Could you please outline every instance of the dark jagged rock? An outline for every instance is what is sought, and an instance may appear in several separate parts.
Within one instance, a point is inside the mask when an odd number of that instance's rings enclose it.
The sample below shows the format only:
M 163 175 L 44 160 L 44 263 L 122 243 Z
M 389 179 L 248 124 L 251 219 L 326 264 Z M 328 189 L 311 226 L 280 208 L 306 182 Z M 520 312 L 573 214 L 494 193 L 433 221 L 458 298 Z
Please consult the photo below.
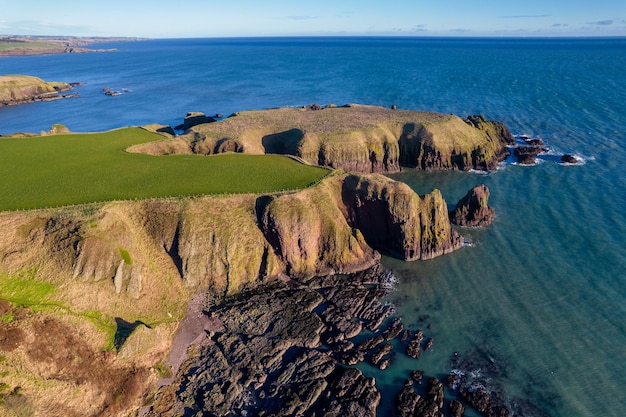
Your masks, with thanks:
M 442 409 L 444 402 L 444 386 L 442 382 L 436 378 L 432 377 L 427 380 L 427 392 L 428 400 L 435 404 L 438 409 Z
M 461 392 L 462 399 L 481 414 L 486 417 L 510 417 L 511 413 L 506 406 L 502 405 L 495 395 L 490 393 L 483 387 L 479 387 L 473 390 L 465 390 Z
M 577 164 L 578 162 L 577 158 L 572 155 L 568 154 L 564 154 L 561 158 L 561 162 L 563 163 L 572 164 Z
M 429 378 L 425 398 L 416 393 L 410 388 L 404 388 L 395 399 L 396 406 L 396 410 L 401 417 L 439 417 L 443 415 L 443 411 L 444 397 L 443 398 L 444 389 L 443 385 L 437 378 Z
M 396 398 L 395 402 L 396 404 L 396 410 L 400 417 L 411 417 L 415 415 L 415 410 L 417 409 L 418 403 L 422 400 L 420 396 L 414 392 L 412 388 L 404 388 Z
M 375 386 L 375 381 L 371 378 L 365 377 L 360 370 L 353 368 L 349 368 L 340 371 L 338 377 L 335 377 L 325 393 L 325 397 L 320 399 L 320 403 L 317 408 L 319 411 L 315 415 L 344 416 L 351 416 L 374 417 L 381 398 L 380 394 Z
M 376 335 L 362 342 L 357 348 L 358 350 L 363 351 L 369 351 L 375 348 L 379 345 L 384 342 L 384 338 L 380 335 Z
M 529 139 L 525 140 L 526 143 L 531 146 L 544 146 L 545 144 L 543 140 L 535 138 L 531 139 Z
M 488 352 L 471 350 L 463 355 L 455 355 L 450 364 L 455 369 L 446 378 L 446 386 L 456 393 L 458 398 L 485 417 L 510 417 L 512 413 L 497 382 L 493 383 L 493 378 L 500 376 L 505 372 L 499 363 L 504 360 Z
M 382 332 L 382 337 L 387 341 L 395 339 L 403 331 L 404 327 L 401 318 L 394 318 L 386 330 Z
M 353 366 L 365 360 L 365 352 L 355 349 L 351 349 L 346 351 L 338 353 L 335 356 L 338 361 L 348 366 Z
M 409 331 L 408 329 L 403 331 L 401 336 L 400 341 L 404 343 L 405 342 L 408 340 L 411 334 L 410 329 Z
M 449 411 L 451 416 L 454 417 L 462 417 L 465 410 L 465 408 L 462 403 L 457 400 L 452 400 L 449 404 Z
M 488 206 L 489 190 L 485 185 L 481 184 L 476 186 L 467 193 L 457 204 L 454 210 L 450 212 L 450 218 L 451 222 L 459 226 L 474 227 L 485 227 L 490 225 L 493 221 L 495 217 L 495 211 L 492 207 Z
M 424 373 L 424 372 L 420 370 L 413 370 L 415 371 L 411 371 L 410 375 L 417 385 L 421 385 Z
M 388 278 L 378 266 L 370 271 L 346 277 L 327 278 L 313 281 L 316 285 L 327 285 L 313 289 L 306 285 L 276 283 L 206 307 L 212 323 L 204 338 L 190 350 L 191 354 L 179 369 L 172 385 L 163 387 L 146 415 L 216 415 L 339 415 L 374 416 L 381 397 L 374 380 L 363 375 L 361 371 L 353 368 L 345 368 L 342 364 L 352 366 L 364 360 L 366 353 L 354 348 L 354 343 L 344 339 L 331 345 L 322 345 L 322 336 L 332 327 L 341 338 L 346 336 L 336 325 L 342 322 L 336 318 L 342 314 L 350 322 L 368 322 L 370 309 L 376 311 L 382 305 L 376 298 L 390 291 L 382 287 Z M 390 363 L 391 344 L 385 344 L 370 356 L 370 361 L 381 369 L 386 369 Z
M 411 357 L 417 359 L 421 356 L 421 345 L 423 338 L 423 330 L 418 330 L 413 336 L 409 342 L 406 349 L 406 354 Z
M 309 110 L 316 111 L 325 109 L 322 106 L 316 103 L 313 103 L 313 104 L 305 106 L 304 109 Z
M 514 149 L 514 154 L 517 158 L 517 163 L 524 165 L 531 165 L 536 163 L 536 156 L 543 152 L 547 152 L 547 149 L 540 146 L 520 146 Z
M 426 342 L 424 347 L 424 351 L 428 351 L 431 350 L 434 343 L 434 339 L 433 338 L 429 338 Z
M 374 366 L 378 367 L 381 369 L 383 369 L 382 365 L 384 357 L 393 351 L 393 345 L 386 343 L 378 348 L 370 357 L 370 363 Z
M 204 113 L 200 112 L 188 112 L 186 115 L 182 124 L 175 127 L 176 130 L 183 130 L 185 131 L 201 124 L 211 123 L 217 120 L 213 117 L 207 117 Z

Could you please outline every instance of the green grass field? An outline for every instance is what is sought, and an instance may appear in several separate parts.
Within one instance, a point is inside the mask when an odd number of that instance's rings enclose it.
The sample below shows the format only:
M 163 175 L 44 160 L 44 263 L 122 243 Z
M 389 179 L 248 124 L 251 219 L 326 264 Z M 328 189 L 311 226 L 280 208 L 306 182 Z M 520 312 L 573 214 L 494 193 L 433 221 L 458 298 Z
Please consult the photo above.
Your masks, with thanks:
M 267 193 L 277 191 L 304 188 L 322 179 L 329 171 L 321 168 L 304 165 L 290 158 L 276 155 L 257 155 L 227 154 L 211 156 L 187 155 L 154 156 L 124 152 L 130 145 L 164 139 L 161 136 L 136 127 L 100 133 L 59 135 L 24 138 L 0 138 L 0 211 L 53 207 L 106 201 L 209 194 Z
M 0 52 L 4 52 L 19 49 L 23 49 L 42 50 L 42 51 L 54 49 L 58 49 L 60 47 L 57 45 L 41 42 L 9 42 L 0 40 Z

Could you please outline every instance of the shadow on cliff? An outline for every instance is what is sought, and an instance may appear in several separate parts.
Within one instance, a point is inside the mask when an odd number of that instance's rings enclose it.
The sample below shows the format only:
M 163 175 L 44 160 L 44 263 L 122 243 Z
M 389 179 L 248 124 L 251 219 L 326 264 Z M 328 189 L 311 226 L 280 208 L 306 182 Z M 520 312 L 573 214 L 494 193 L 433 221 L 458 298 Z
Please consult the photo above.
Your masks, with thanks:
M 304 132 L 299 129 L 296 128 L 273 134 L 262 136 L 262 144 L 265 149 L 265 154 L 278 154 L 299 156 L 298 147 L 300 142 L 304 136 Z
M 403 259 L 404 255 L 402 251 L 397 249 L 396 237 L 401 235 L 401 230 L 400 225 L 393 222 L 390 217 L 390 211 L 389 202 L 383 198 L 367 198 L 367 184 L 362 183 L 363 177 L 356 175 L 348 175 L 343 182 L 341 193 L 342 200 L 348 214 L 347 219 L 349 225 L 353 228 L 360 230 L 367 244 L 374 249 L 384 254 Z

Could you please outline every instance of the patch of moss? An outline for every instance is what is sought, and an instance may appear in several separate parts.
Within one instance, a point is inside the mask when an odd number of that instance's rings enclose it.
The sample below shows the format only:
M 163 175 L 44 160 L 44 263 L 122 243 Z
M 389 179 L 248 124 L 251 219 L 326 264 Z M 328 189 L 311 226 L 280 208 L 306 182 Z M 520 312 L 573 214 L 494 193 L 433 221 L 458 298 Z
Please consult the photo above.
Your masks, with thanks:
M 4 275 L 0 275 L 0 298 L 8 301 L 17 306 L 30 306 L 40 304 L 51 294 L 55 291 L 54 285 L 50 283 L 37 281 L 28 277 L 15 277 Z
M 130 265 L 134 264 L 133 263 L 133 261 L 128 251 L 120 247 L 118 249 L 120 254 L 125 264 Z

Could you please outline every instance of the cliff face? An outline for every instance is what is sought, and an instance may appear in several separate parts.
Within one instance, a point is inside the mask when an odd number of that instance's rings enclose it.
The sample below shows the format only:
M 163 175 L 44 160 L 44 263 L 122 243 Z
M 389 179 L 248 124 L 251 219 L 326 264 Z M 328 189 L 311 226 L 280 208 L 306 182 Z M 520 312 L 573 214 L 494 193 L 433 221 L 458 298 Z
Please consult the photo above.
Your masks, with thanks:
M 503 161 L 509 153 L 506 146 L 513 137 L 505 126 L 498 122 L 488 121 L 481 117 L 471 117 L 465 121 L 453 116 L 444 123 L 406 124 L 399 140 L 400 152 L 400 165 L 414 167 L 424 170 L 495 170 L 499 162 Z M 469 121 L 481 121 L 474 124 Z
M 480 184 L 471 189 L 457 204 L 454 210 L 450 212 L 450 218 L 451 222 L 459 226 L 474 227 L 486 227 L 493 223 L 495 216 L 495 211 L 492 207 L 488 206 L 488 201 L 490 193 L 488 188 L 484 185 Z
M 438 189 L 427 195 L 419 196 L 402 182 L 390 181 L 385 177 L 377 175 L 367 176 L 348 176 L 344 182 L 342 193 L 350 224 L 361 230 L 367 241 L 372 247 L 404 260 L 429 259 L 458 249 L 462 244 L 462 237 L 451 228 L 447 216 L 447 206 Z
M 392 110 L 379 107 L 351 105 L 350 106 L 309 109 L 287 108 L 241 112 L 219 121 L 192 127 L 186 134 L 175 139 L 133 147 L 132 151 L 155 154 L 164 153 L 196 153 L 205 155 L 224 152 L 265 153 L 289 154 L 299 157 L 311 164 L 342 169 L 347 172 L 364 173 L 398 172 L 401 166 L 415 167 L 426 170 L 493 170 L 507 155 L 506 143 L 513 138 L 503 124 L 488 121 L 481 117 L 471 117 L 465 121 L 456 116 L 413 111 Z
M 0 258 L 7 273 L 37 264 L 39 273 L 50 276 L 70 276 L 83 282 L 111 282 L 116 293 L 139 298 L 170 277 L 178 277 L 188 287 L 208 288 L 219 294 L 234 293 L 249 285 L 286 275 L 299 277 L 352 272 L 369 267 L 379 259 L 376 249 L 407 260 L 428 259 L 460 247 L 461 239 L 450 227 L 444 201 L 438 191 L 421 198 L 406 185 L 378 175 L 360 176 L 334 174 L 308 189 L 282 195 L 217 197 L 174 200 L 154 200 L 110 203 L 96 209 L 72 208 L 0 215 L 0 230 L 5 237 L 0 244 Z
M 12 105 L 25 103 L 33 101 L 40 101 L 51 100 L 59 98 L 58 92 L 70 90 L 72 88 L 68 83 L 52 82 L 46 82 L 37 77 L 22 75 L 6 75 L 0 77 L 0 107 L 8 105 Z

